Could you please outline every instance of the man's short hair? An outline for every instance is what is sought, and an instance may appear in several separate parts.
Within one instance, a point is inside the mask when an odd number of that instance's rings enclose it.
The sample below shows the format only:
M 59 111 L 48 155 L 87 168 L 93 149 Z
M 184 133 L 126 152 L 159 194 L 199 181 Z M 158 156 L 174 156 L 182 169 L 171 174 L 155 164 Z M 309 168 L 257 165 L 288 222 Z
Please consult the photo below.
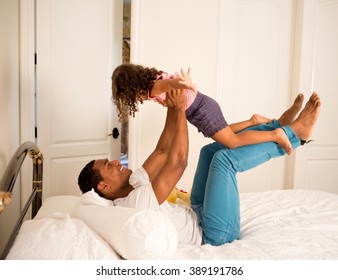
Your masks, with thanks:
M 102 180 L 103 182 L 103 178 L 100 173 L 99 170 L 93 168 L 95 161 L 96 160 L 92 160 L 83 168 L 79 175 L 78 180 L 78 184 L 83 194 L 93 189 L 101 196 L 102 196 L 101 192 L 97 189 L 97 187 Z

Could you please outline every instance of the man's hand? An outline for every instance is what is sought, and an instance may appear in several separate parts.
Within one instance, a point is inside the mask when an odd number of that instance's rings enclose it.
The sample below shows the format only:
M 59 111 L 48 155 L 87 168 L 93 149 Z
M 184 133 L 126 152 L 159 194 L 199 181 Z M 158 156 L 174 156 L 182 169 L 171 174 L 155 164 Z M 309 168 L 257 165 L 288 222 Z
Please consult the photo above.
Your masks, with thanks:
M 174 90 L 167 92 L 166 106 L 169 108 L 175 108 L 179 110 L 184 110 L 185 112 L 186 104 L 186 97 L 184 93 L 184 90 Z

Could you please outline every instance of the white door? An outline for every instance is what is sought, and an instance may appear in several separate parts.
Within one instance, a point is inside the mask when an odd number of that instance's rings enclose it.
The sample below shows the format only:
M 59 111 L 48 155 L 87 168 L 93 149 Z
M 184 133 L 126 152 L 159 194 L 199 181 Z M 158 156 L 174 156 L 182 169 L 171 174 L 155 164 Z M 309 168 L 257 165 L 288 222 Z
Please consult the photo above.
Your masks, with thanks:
M 37 62 L 36 66 L 37 126 L 37 143 L 44 155 L 44 198 L 53 195 L 76 194 L 80 193 L 77 183 L 78 174 L 84 165 L 92 159 L 105 157 L 118 159 L 120 150 L 120 137 L 115 139 L 109 135 L 114 127 L 118 127 L 118 122 L 111 98 L 111 75 L 113 70 L 122 60 L 122 24 L 123 0 L 108 0 L 36 0 L 36 44 Z
M 299 76 L 295 84 L 297 90 L 308 94 L 315 90 L 321 96 L 322 104 L 321 113 L 314 131 L 313 138 L 315 141 L 297 150 L 295 161 L 294 184 L 295 188 L 316 189 L 332 192 L 338 194 L 338 133 L 335 125 L 338 121 L 338 100 L 337 96 L 338 88 L 338 82 L 337 78 L 338 68 L 338 0 L 309 0 L 302 1 L 298 8 L 299 14 L 297 17 L 299 26 L 298 40 L 299 54 L 297 66 L 299 72 Z
M 254 112 L 272 118 L 278 118 L 292 102 L 297 93 L 291 93 L 293 58 L 294 20 L 296 5 L 294 0 L 273 0 L 265 1 L 255 0 L 247 1 L 227 0 L 222 2 L 222 12 L 220 17 L 221 35 L 220 40 L 221 44 L 219 56 L 220 66 L 219 82 L 220 88 L 220 101 L 224 110 L 229 116 L 231 122 L 237 122 L 249 118 Z M 274 159 L 248 171 L 241 173 L 237 176 L 239 188 L 241 192 L 259 191 L 289 188 L 288 161 L 292 158 L 286 156 Z

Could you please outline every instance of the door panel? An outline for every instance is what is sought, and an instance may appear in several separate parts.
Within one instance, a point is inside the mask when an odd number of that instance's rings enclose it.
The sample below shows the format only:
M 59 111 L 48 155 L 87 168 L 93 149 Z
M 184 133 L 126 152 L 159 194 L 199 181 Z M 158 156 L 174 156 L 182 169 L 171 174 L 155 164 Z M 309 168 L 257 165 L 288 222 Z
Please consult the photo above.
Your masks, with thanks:
M 295 86 L 297 90 L 306 93 L 308 98 L 311 92 L 315 91 L 321 96 L 322 104 L 321 113 L 313 133 L 312 137 L 315 141 L 298 149 L 295 160 L 294 179 L 294 184 L 295 188 L 315 189 L 332 192 L 338 194 L 338 175 L 337 171 L 338 163 L 338 135 L 337 130 L 332 124 L 338 123 L 338 111 L 337 113 L 338 101 L 337 95 L 338 89 L 338 82 L 337 78 L 338 68 L 338 16 L 338 0 L 333 0 L 329 1 L 325 0 L 308 0 L 303 2 L 299 7 L 300 15 L 296 17 L 301 19 L 300 26 L 299 40 L 298 44 L 299 52 L 297 67 L 299 70 L 299 79 L 296 80 Z
M 267 117 L 277 119 L 292 102 L 291 94 L 294 27 L 294 19 L 296 6 L 293 0 L 282 0 L 264 1 L 256 0 L 246 1 L 228 0 L 223 3 L 223 11 L 221 24 L 222 28 L 221 63 L 221 71 L 219 76 L 220 93 L 219 97 L 224 111 L 230 123 L 244 120 L 250 118 L 254 112 Z M 238 174 L 239 190 L 243 192 L 250 191 L 259 191 L 284 188 L 288 187 L 287 157 L 279 157 L 246 172 Z
M 37 55 L 36 78 L 37 112 L 37 143 L 44 155 L 44 196 L 79 193 L 77 182 L 77 177 L 83 165 L 91 159 L 99 157 L 119 158 L 120 144 L 120 138 L 114 139 L 108 136 L 114 126 L 119 126 L 115 111 L 111 101 L 111 82 L 110 78 L 113 70 L 122 60 L 122 22 L 123 2 L 112 0 L 88 0 L 84 1 L 78 0 L 37 0 L 36 5 L 36 49 Z

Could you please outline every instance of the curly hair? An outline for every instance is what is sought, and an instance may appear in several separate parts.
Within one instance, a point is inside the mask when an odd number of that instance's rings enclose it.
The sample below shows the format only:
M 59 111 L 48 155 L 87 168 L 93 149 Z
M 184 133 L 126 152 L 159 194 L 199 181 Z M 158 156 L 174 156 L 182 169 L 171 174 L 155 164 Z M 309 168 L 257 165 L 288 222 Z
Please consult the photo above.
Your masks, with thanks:
M 139 65 L 128 63 L 118 66 L 114 71 L 112 77 L 112 98 L 114 102 L 117 107 L 119 113 L 118 115 L 120 120 L 127 114 L 131 116 L 135 117 L 135 114 L 138 110 L 138 103 L 143 103 L 142 96 L 148 95 L 148 94 L 153 86 L 157 76 L 163 73 L 163 71 L 160 71 L 155 68 L 150 68 Z M 128 110 L 126 114 L 123 106 L 127 106 Z
M 102 193 L 99 191 L 97 187 L 102 180 L 103 182 L 103 178 L 100 173 L 99 170 L 93 168 L 95 161 L 96 160 L 92 160 L 83 168 L 79 175 L 78 180 L 78 184 L 82 193 L 86 193 L 92 189 L 102 197 L 104 197 Z

